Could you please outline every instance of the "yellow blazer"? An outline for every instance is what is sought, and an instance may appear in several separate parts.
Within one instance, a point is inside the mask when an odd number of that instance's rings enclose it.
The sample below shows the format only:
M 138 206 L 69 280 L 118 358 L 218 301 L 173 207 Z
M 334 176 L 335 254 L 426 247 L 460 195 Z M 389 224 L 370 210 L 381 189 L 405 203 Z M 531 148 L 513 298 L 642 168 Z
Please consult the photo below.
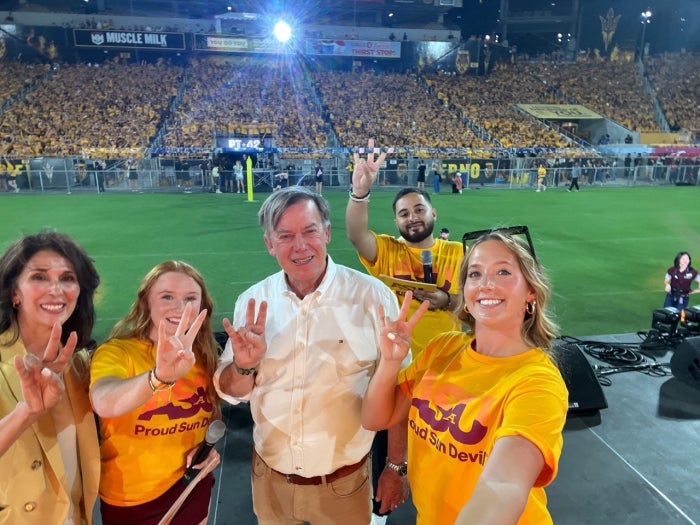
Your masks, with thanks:
M 0 525 L 51 525 L 63 523 L 69 510 L 69 495 L 65 489 L 65 471 L 53 421 L 51 414 L 45 414 L 22 434 L 0 459 Z M 71 404 L 76 426 L 78 462 L 82 477 L 83 496 L 80 510 L 84 524 L 91 525 L 93 510 L 99 489 L 100 457 L 97 430 L 88 395 L 88 380 L 80 380 L 75 368 L 89 370 L 88 355 L 85 350 L 74 354 L 75 365 L 68 364 L 64 373 L 66 392 Z M 13 363 L 15 355 L 25 355 L 26 351 L 20 338 L 12 347 L 0 346 L 0 418 L 6 416 L 23 397 L 18 376 Z M 7 340 L 4 333 L 0 340 Z

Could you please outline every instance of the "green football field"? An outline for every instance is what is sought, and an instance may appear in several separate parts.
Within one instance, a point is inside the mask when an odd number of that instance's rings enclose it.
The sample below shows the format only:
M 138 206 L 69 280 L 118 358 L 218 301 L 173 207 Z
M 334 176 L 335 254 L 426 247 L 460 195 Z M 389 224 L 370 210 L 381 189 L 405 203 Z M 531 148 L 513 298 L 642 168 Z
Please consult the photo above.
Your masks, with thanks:
M 551 275 L 554 293 L 552 307 L 564 335 L 580 336 L 645 331 L 650 328 L 651 312 L 664 304 L 663 276 L 678 251 L 686 250 L 696 257 L 695 267 L 700 266 L 700 187 L 584 187 L 580 193 L 567 193 L 560 186 L 539 194 L 531 190 L 470 190 L 459 196 L 445 192 L 432 197 L 438 215 L 436 230 L 446 225 L 458 241 L 464 232 L 488 227 L 525 224 L 530 227 L 537 255 Z M 142 276 L 158 262 L 172 258 L 186 261 L 201 270 L 215 303 L 215 330 L 221 329 L 221 318 L 230 315 L 238 293 L 279 268 L 275 260 L 266 251 L 256 213 L 266 194 L 257 195 L 252 203 L 239 194 L 79 194 L 32 195 L 20 193 L 0 196 L 0 248 L 4 250 L 14 238 L 47 227 L 73 235 L 93 257 L 102 280 L 98 300 L 98 320 L 94 337 L 99 343 L 129 307 Z M 338 190 L 325 192 L 332 209 L 332 240 L 328 250 L 336 262 L 363 269 L 345 235 L 344 214 L 348 193 Z M 396 233 L 391 206 L 395 189 L 373 191 L 370 206 L 370 224 L 378 232 Z M 691 305 L 700 303 L 700 295 L 691 296 Z

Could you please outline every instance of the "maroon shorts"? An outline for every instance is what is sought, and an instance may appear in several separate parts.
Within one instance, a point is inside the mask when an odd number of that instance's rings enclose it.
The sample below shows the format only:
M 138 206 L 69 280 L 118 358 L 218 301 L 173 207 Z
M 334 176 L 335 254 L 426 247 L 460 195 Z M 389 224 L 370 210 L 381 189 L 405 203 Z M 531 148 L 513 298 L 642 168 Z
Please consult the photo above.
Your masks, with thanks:
M 159 497 L 149 502 L 132 506 L 117 506 L 109 504 L 101 500 L 100 505 L 101 516 L 103 525 L 157 525 L 163 517 L 187 486 L 178 480 L 172 487 Z M 207 517 L 209 509 L 212 489 L 214 482 L 214 474 L 210 473 L 201 480 L 188 496 L 171 522 L 172 525 L 195 525 L 200 523 Z

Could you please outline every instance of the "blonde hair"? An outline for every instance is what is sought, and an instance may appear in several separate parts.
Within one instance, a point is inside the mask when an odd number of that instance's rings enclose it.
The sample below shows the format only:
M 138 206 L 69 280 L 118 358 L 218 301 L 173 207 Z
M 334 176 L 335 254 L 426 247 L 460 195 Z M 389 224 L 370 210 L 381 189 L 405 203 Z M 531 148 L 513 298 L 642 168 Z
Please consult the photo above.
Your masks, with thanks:
M 525 312 L 521 332 L 524 340 L 530 345 L 542 348 L 551 356 L 552 340 L 556 338 L 559 328 L 548 312 L 547 307 L 551 293 L 551 285 L 546 272 L 532 254 L 528 245 L 518 239 L 497 230 L 493 230 L 475 239 L 465 254 L 460 268 L 459 279 L 460 290 L 464 289 L 467 277 L 470 258 L 474 250 L 479 244 L 491 240 L 499 241 L 515 256 L 523 275 L 535 294 L 535 306 L 533 314 Z M 465 303 L 463 293 L 459 300 L 458 317 L 470 327 L 473 332 L 475 321 L 474 317 L 464 309 Z

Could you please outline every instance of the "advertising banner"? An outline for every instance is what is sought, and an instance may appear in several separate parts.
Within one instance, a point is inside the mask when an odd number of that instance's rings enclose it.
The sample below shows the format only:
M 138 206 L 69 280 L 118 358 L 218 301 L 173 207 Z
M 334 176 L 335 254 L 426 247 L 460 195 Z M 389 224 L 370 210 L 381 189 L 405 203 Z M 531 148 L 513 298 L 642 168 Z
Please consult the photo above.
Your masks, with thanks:
M 276 41 L 269 39 L 234 36 L 229 36 L 210 34 L 194 34 L 194 49 L 198 51 L 205 51 L 225 53 L 254 53 L 277 54 L 290 52 L 285 46 Z
M 181 51 L 185 49 L 185 40 L 184 33 L 176 33 L 129 31 L 122 31 L 87 29 L 73 29 L 74 45 L 78 47 L 109 48 L 150 49 Z
M 397 59 L 401 57 L 401 42 L 393 42 L 362 40 L 340 40 L 318 39 L 307 39 L 305 52 L 309 55 L 351 56 L 359 58 L 363 57 L 370 58 L 386 58 Z

